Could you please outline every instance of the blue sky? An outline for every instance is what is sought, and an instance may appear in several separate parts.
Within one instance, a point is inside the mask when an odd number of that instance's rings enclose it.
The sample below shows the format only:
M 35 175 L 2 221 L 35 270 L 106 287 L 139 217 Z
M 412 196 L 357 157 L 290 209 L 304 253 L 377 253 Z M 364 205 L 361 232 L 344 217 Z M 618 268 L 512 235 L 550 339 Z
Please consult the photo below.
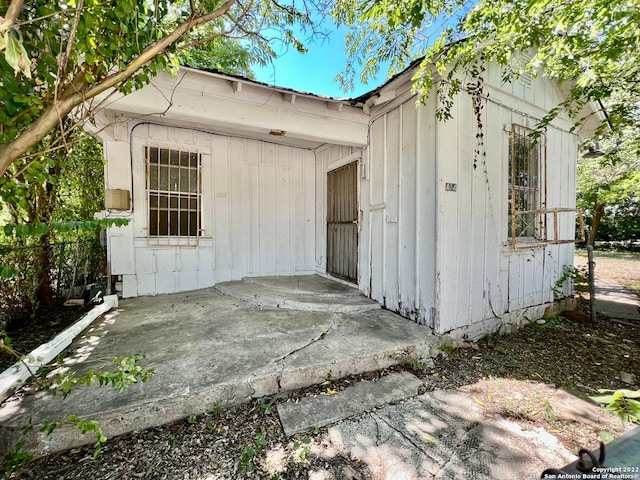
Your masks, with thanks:
M 386 69 L 381 70 L 377 79 L 370 81 L 366 86 L 354 81 L 354 90 L 350 92 L 343 92 L 338 83 L 334 81 L 335 76 L 343 70 L 346 62 L 345 43 L 346 28 L 333 29 L 322 44 L 305 43 L 308 49 L 307 54 L 301 54 L 291 48 L 278 58 L 274 60 L 272 65 L 264 67 L 257 65 L 252 66 L 257 80 L 272 85 L 294 89 L 300 91 L 335 97 L 355 97 L 372 90 L 386 81 L 387 73 Z

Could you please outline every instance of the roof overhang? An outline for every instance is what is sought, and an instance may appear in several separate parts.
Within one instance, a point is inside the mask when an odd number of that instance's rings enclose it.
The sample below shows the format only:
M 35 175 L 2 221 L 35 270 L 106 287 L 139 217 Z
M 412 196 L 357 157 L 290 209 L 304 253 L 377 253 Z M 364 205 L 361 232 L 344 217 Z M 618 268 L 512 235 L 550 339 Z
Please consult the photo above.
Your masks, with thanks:
M 214 133 L 237 135 L 284 144 L 312 148 L 327 144 L 336 144 L 361 147 L 367 144 L 368 118 L 361 106 L 347 99 L 339 99 L 274 87 L 240 77 L 183 67 L 175 77 L 163 72 L 159 73 L 150 84 L 126 96 L 114 91 L 103 97 L 106 114 L 101 116 L 102 120 L 124 117 L 133 121 L 151 121 L 169 125 L 176 124 Z

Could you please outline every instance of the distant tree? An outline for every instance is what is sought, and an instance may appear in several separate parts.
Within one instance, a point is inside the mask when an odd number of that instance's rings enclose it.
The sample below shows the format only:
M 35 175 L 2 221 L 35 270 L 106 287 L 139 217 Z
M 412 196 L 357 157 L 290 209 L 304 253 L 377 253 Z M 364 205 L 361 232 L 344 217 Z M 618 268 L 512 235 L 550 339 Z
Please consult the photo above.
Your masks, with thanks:
M 621 240 L 640 238 L 640 149 L 638 140 L 626 138 L 622 144 L 626 146 L 636 145 L 636 149 L 622 148 L 616 143 L 610 140 L 604 140 L 600 145 L 604 153 L 603 157 L 589 158 L 581 158 L 578 163 L 577 175 L 577 206 L 584 210 L 590 227 L 587 244 L 593 245 L 596 239 Z
M 259 55 L 254 55 L 248 45 L 236 39 L 225 37 L 215 37 L 214 26 L 208 24 L 189 35 L 185 47 L 178 51 L 177 56 L 180 64 L 196 68 L 217 70 L 228 74 L 242 76 L 251 79 L 255 78 L 251 65 L 255 63 L 264 63 L 264 59 Z

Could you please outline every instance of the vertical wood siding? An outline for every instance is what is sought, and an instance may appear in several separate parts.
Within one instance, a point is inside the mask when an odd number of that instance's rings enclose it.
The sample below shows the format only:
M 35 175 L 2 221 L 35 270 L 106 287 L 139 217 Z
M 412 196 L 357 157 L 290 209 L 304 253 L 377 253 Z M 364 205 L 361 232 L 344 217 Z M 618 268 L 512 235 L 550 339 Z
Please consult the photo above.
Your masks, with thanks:
M 221 281 L 239 279 L 245 276 L 274 275 L 291 275 L 315 272 L 315 157 L 313 151 L 248 139 L 207 134 L 190 130 L 152 125 L 140 125 L 134 129 L 132 150 L 134 183 L 132 224 L 127 228 L 134 245 L 129 255 L 117 252 L 118 263 L 112 273 L 127 275 L 128 295 L 159 294 L 207 287 Z M 148 247 L 146 240 L 146 204 L 143 147 L 148 142 L 160 145 L 197 147 L 202 156 L 202 221 L 203 233 L 198 247 Z M 112 188 L 108 177 L 119 178 L 131 170 L 127 150 L 127 156 L 107 154 L 108 188 Z M 118 229 L 111 229 L 110 237 L 117 240 Z M 119 265 L 125 267 L 130 263 L 133 267 L 119 271 Z M 123 149 L 109 147 L 110 151 L 119 152 Z
M 430 113 L 433 103 L 417 109 L 411 100 L 381 115 L 372 122 L 365 177 L 362 182 L 363 234 L 361 240 L 361 288 L 389 309 L 421 323 L 431 324 L 431 311 L 435 301 L 435 220 L 436 216 L 435 181 L 435 118 Z M 367 251 L 368 255 L 362 255 L 362 251 Z
M 499 71 L 491 67 L 487 75 L 488 88 L 498 101 L 485 101 L 479 128 L 470 97 L 463 93 L 458 96 L 452 110 L 453 119 L 446 122 L 435 121 L 435 100 L 430 99 L 426 106 L 416 108 L 413 97 L 404 103 L 389 106 L 373 116 L 365 177 L 362 182 L 365 237 L 361 238 L 361 288 L 389 309 L 431 326 L 439 333 L 460 329 L 553 300 L 552 289 L 564 265 L 572 265 L 573 245 L 548 245 L 516 250 L 509 249 L 507 222 L 508 129 L 512 123 L 531 128 L 544 113 L 539 107 L 549 109 L 560 101 L 560 93 L 547 79 L 533 79 L 530 87 L 519 83 L 501 85 Z M 547 132 L 546 208 L 575 207 L 575 168 L 577 140 L 566 121 L 560 119 Z M 572 238 L 574 215 L 563 214 L 559 222 L 561 238 Z M 548 237 L 553 238 L 553 218 L 549 217 Z M 478 133 L 483 133 L 484 147 L 478 144 Z
M 558 93 L 547 79 L 535 79 L 529 87 L 517 83 L 500 87 L 507 93 L 502 102 L 485 101 L 481 120 L 485 147 L 476 155 L 478 127 L 469 95 L 463 94 L 458 96 L 453 113 L 454 119 L 437 125 L 438 179 L 438 233 L 437 264 L 438 290 L 436 331 L 443 332 L 454 330 L 553 300 L 552 286 L 562 274 L 563 265 L 572 265 L 573 245 L 541 245 L 515 250 L 509 248 L 507 221 L 507 207 L 508 129 L 512 123 L 532 128 L 543 113 L 530 102 L 549 108 L 559 101 Z M 575 207 L 575 168 L 577 140 L 559 120 L 560 125 L 549 127 L 546 137 L 547 169 L 545 173 L 547 189 L 543 207 Z M 574 214 L 563 214 L 560 223 L 560 234 L 563 239 L 573 238 Z M 548 239 L 553 237 L 553 219 L 548 216 Z M 456 183 L 456 192 L 446 191 L 446 183 Z

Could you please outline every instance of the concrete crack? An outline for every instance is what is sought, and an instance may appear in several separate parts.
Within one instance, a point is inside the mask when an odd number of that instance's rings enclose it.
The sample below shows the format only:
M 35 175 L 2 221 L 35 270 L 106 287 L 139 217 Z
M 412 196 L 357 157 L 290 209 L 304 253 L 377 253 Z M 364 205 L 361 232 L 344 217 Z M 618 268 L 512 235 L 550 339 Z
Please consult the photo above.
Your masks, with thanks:
M 455 446 L 450 449 L 450 453 L 449 457 L 440 467 L 434 474 L 434 478 L 437 478 L 440 473 L 450 464 L 456 454 L 459 450 L 460 446 L 466 441 L 472 431 L 482 425 L 478 422 L 473 422 L 466 428 L 465 432 Z
M 284 374 L 286 359 L 291 356 L 322 340 L 333 330 L 335 323 L 336 318 L 336 314 L 334 313 L 331 318 L 331 322 L 327 329 L 320 333 L 320 335 L 312 339 L 305 344 L 287 353 L 274 361 L 281 362 L 281 366 L 279 375 L 276 378 L 279 393 L 283 391 L 281 383 L 282 378 Z
M 334 313 L 332 316 L 331 322 L 328 328 L 324 331 L 318 336 L 312 339 L 305 344 L 291 351 L 278 359 L 278 361 L 284 360 L 288 357 L 310 346 L 326 337 L 330 333 L 334 326 L 336 314 Z
M 376 440 L 375 445 L 378 446 L 380 445 L 380 432 L 378 420 L 375 418 L 374 417 L 374 421 L 376 428 Z M 373 419 L 374 414 L 373 411 L 371 414 L 371 415 Z M 377 415 L 375 416 L 379 418 L 381 418 L 377 416 Z
M 429 457 L 429 453 L 423 449 L 423 446 L 417 443 L 410 437 L 405 434 L 405 432 L 397 428 L 389 422 L 380 416 L 376 413 L 370 413 L 376 422 L 376 428 L 378 428 L 378 424 L 376 418 L 383 422 L 390 428 L 396 432 L 410 443 L 417 449 Z
M 279 360 L 281 363 L 280 373 L 276 376 L 276 380 L 277 384 L 278 392 L 282 392 L 283 391 L 281 383 L 282 378 L 284 374 L 285 363 L 284 358 L 286 358 L 286 356 Z

